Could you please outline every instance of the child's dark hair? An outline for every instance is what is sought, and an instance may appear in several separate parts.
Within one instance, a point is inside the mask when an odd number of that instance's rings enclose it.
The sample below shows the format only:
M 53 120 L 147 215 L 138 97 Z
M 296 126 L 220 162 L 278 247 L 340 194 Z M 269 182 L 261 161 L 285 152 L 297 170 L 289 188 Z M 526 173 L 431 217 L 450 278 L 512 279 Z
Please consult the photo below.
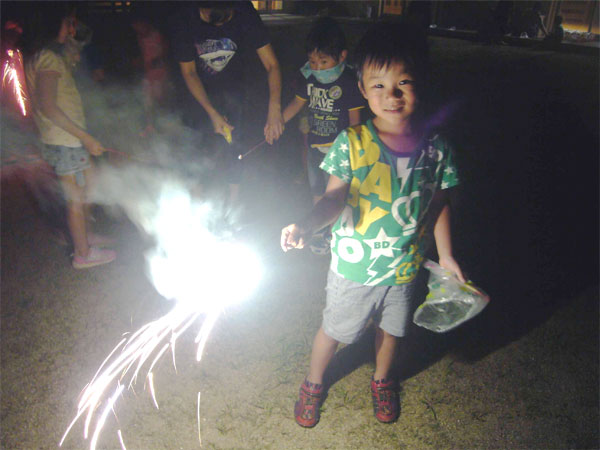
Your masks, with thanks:
M 394 63 L 401 63 L 405 65 L 405 70 L 415 78 L 417 86 L 422 86 L 427 80 L 429 71 L 428 56 L 428 48 L 425 34 L 420 28 L 409 22 L 390 22 L 386 23 L 379 23 L 369 29 L 359 42 L 355 50 L 354 59 L 358 78 L 361 83 L 365 64 L 371 65 L 377 68 L 385 68 Z
M 305 49 L 307 54 L 317 51 L 333 57 L 337 59 L 346 48 L 346 41 L 345 36 L 339 24 L 332 17 L 320 17 L 313 25 L 310 30 L 306 40 Z
M 31 47 L 29 51 L 33 52 L 37 51 L 46 46 L 52 45 L 58 36 L 64 19 L 70 16 L 75 15 L 76 11 L 76 4 L 72 2 L 50 2 L 46 3 L 40 3 L 34 10 L 34 14 L 29 19 L 29 26 L 33 31 L 31 41 L 27 47 Z

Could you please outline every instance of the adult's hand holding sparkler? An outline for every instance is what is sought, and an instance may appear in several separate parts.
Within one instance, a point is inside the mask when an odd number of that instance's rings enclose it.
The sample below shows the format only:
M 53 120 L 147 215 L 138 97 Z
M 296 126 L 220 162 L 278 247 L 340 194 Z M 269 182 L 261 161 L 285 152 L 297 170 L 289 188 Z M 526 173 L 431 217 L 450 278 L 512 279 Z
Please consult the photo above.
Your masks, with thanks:
M 284 123 L 285 123 L 282 115 L 280 106 L 269 106 L 267 121 L 264 128 L 264 133 L 266 142 L 270 144 L 270 145 L 281 136 L 285 128 Z
M 231 140 L 231 131 L 236 128 L 228 122 L 227 119 L 215 110 L 209 114 L 209 116 L 212 122 L 214 131 L 217 134 L 221 134 L 227 141 L 228 133 Z

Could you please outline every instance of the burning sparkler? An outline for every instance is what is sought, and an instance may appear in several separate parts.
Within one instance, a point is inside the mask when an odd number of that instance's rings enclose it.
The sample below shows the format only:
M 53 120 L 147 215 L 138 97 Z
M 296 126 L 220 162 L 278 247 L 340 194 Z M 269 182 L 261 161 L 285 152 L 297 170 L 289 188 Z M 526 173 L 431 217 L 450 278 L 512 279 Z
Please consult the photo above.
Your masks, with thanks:
M 161 189 L 157 203 L 138 201 L 145 214 L 137 213 L 140 225 L 157 239 L 157 246 L 147 254 L 149 274 L 158 292 L 166 298 L 175 301 L 173 309 L 162 317 L 145 325 L 131 335 L 122 339 L 104 361 L 89 384 L 83 390 L 75 417 L 70 424 L 59 444 L 61 445 L 76 422 L 84 416 L 84 438 L 88 439 L 91 430 L 90 450 L 95 448 L 105 422 L 125 388 L 131 388 L 136 382 L 140 371 L 148 363 L 146 382 L 155 405 L 158 409 L 153 380 L 153 369 L 162 356 L 170 349 L 175 363 L 175 344 L 178 337 L 201 318 L 204 319 L 195 340 L 197 347 L 196 360 L 200 361 L 208 337 L 224 307 L 240 301 L 254 288 L 260 277 L 260 265 L 252 252 L 241 244 L 220 239 L 208 231 L 206 226 L 208 217 L 214 212 L 209 205 L 194 202 L 187 191 L 180 186 L 165 183 Z M 117 430 L 120 444 L 125 448 L 121 430 Z M 200 396 L 198 393 L 198 418 Z
M 23 116 L 27 115 L 26 101 L 27 97 L 25 93 L 24 85 L 21 81 L 21 76 L 23 64 L 22 56 L 19 50 L 8 49 L 7 52 L 8 58 L 4 65 L 2 83 L 3 90 L 7 84 L 12 84 L 12 89 Z

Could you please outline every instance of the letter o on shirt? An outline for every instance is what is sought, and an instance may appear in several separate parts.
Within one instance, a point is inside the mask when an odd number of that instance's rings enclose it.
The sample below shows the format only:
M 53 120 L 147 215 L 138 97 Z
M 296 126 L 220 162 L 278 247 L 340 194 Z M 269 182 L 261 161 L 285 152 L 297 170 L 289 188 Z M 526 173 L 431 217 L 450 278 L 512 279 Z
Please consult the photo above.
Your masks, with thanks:
M 362 260 L 364 255 L 364 251 L 362 246 L 360 242 L 356 240 L 351 238 L 346 237 L 341 239 L 340 239 L 337 245 L 337 252 L 340 257 L 345 261 L 352 263 L 357 263 Z

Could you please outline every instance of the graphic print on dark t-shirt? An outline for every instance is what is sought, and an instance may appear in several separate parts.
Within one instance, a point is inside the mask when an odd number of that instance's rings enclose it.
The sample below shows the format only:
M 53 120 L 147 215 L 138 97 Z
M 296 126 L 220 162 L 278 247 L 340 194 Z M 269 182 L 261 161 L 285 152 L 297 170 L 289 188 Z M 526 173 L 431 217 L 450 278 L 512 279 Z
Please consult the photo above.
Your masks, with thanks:
M 194 43 L 199 58 L 201 71 L 209 75 L 213 75 L 222 71 L 234 56 L 238 48 L 235 42 L 228 38 L 223 38 L 219 39 L 208 39 L 200 43 Z
M 326 137 L 335 136 L 339 130 L 338 123 L 341 112 L 340 107 L 334 108 L 334 101 L 341 97 L 342 91 L 340 87 L 336 85 L 330 88 L 320 88 L 311 83 L 308 85 L 309 105 L 309 109 L 314 112 L 310 118 L 311 132 L 317 136 Z

